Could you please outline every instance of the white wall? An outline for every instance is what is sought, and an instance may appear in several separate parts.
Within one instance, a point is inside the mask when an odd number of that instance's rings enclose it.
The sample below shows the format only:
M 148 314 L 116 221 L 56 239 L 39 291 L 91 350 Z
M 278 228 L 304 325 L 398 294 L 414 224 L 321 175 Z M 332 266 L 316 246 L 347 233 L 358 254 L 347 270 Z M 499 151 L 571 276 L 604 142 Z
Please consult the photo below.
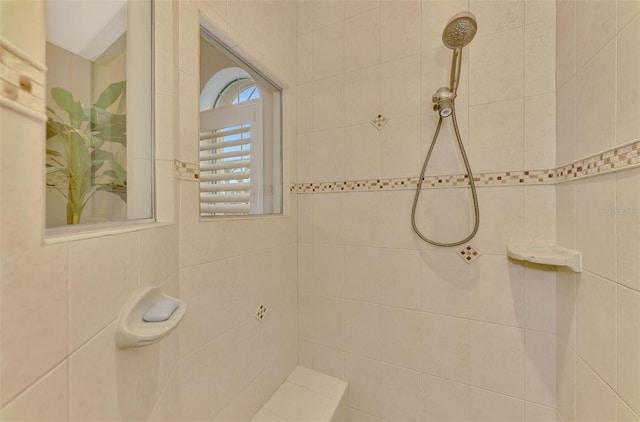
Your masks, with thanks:
M 460 248 L 435 248 L 423 242 L 412 233 L 410 219 L 413 191 L 400 189 L 359 192 L 320 192 L 299 194 L 299 314 L 300 364 L 349 381 L 351 420 L 520 420 L 555 419 L 555 273 L 553 269 L 506 260 L 507 242 L 555 241 L 555 186 L 511 185 L 478 187 L 481 216 L 480 232 L 470 243 L 482 255 L 469 265 L 455 254 Z M 543 1 L 382 1 L 300 2 L 298 7 L 298 182 L 375 181 L 379 179 L 417 177 L 438 119 L 431 109 L 431 97 L 437 88 L 448 84 L 451 51 L 441 45 L 441 32 L 448 19 L 461 10 L 471 10 L 478 18 L 479 32 L 465 53 L 457 107 L 462 135 L 475 175 L 494 171 L 547 169 L 555 167 L 555 52 L 555 3 Z M 466 189 L 425 189 L 418 214 L 421 228 L 435 240 L 458 240 L 471 231 L 473 215 Z M 435 175 L 464 173 L 449 128 L 440 137 L 427 174 Z M 379 131 L 370 123 L 379 112 L 390 121 Z
M 557 188 L 558 242 L 583 253 L 584 271 L 578 275 L 564 271 L 559 273 L 557 289 L 557 310 L 558 413 L 563 421 L 583 420 L 640 421 L 640 270 L 638 263 L 640 252 L 640 171 L 627 169 L 573 182 L 561 183 Z M 640 18 L 640 1 L 582 1 L 564 0 L 557 2 L 557 161 L 562 165 L 608 150 L 614 161 L 621 155 L 614 147 L 640 140 Z M 606 96 L 598 96 L 598 92 L 608 92 Z M 624 159 L 619 164 L 629 165 Z

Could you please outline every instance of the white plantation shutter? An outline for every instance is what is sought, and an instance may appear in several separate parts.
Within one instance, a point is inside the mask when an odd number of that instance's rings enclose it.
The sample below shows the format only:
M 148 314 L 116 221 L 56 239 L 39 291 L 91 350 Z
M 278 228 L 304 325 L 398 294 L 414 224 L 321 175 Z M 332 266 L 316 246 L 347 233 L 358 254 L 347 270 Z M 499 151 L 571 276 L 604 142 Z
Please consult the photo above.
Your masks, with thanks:
M 199 144 L 200 156 L 200 207 L 201 215 L 244 215 L 262 212 L 262 100 L 261 98 L 200 112 L 200 140 Z

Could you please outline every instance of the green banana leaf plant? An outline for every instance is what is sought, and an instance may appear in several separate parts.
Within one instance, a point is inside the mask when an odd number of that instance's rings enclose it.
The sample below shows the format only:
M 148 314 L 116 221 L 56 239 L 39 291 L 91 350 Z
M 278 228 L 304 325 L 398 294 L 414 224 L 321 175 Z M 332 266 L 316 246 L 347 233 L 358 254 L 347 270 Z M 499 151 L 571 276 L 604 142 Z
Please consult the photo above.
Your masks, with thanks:
M 101 94 L 93 105 L 85 105 L 75 100 L 70 92 L 60 87 L 52 88 L 51 93 L 54 102 L 67 116 L 61 117 L 52 107 L 47 107 L 48 122 L 46 126 L 47 136 L 47 186 L 53 187 L 67 200 L 67 224 L 78 224 L 89 200 L 98 190 L 114 193 L 126 202 L 126 168 L 116 161 L 110 144 L 120 144 L 126 148 L 126 114 L 117 114 L 106 110 L 119 99 L 124 100 L 126 80 L 109 85 Z

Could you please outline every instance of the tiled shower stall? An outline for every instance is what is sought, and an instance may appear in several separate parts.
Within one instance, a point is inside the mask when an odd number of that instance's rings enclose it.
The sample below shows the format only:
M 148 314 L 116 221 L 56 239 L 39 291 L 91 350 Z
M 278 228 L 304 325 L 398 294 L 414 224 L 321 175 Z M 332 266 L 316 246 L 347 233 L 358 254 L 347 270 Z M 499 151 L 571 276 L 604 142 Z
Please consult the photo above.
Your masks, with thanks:
M 555 270 L 508 260 L 505 243 L 529 240 L 555 243 L 555 188 L 545 169 L 555 168 L 555 2 L 424 1 L 305 3 L 299 4 L 298 39 L 298 109 L 297 180 L 314 184 L 298 193 L 298 225 L 299 353 L 301 364 L 349 381 L 352 420 L 375 418 L 392 421 L 447 420 L 512 420 L 534 418 L 555 419 Z M 439 117 L 432 109 L 431 95 L 448 81 L 451 51 L 442 45 L 441 32 L 446 21 L 458 11 L 469 9 L 478 19 L 478 34 L 463 54 L 463 72 L 456 109 L 461 132 L 477 180 L 481 217 L 479 233 L 469 243 L 480 255 L 470 263 L 458 255 L 465 247 L 437 248 L 422 241 L 411 231 L 410 216 L 416 180 Z M 418 210 L 419 225 L 433 240 L 450 241 L 464 238 L 471 229 L 474 218 L 468 190 L 455 187 L 467 183 L 451 129 L 445 125 L 427 171 L 433 189 L 424 190 Z M 388 120 L 380 131 L 370 122 L 380 113 Z M 342 181 L 362 181 L 345 188 Z
M 354 421 L 556 421 L 640 421 L 640 169 L 640 1 L 636 0 L 173 0 L 155 0 L 155 152 L 157 221 L 137 231 L 63 242 L 43 242 L 44 176 L 43 119 L 44 1 L 0 0 L 2 50 L 0 180 L 0 405 L 1 420 L 101 420 L 248 421 L 298 364 L 349 382 L 349 418 Z M 285 83 L 285 216 L 200 221 L 198 172 L 199 13 Z M 437 123 L 430 95 L 449 82 L 450 52 L 441 42 L 441 30 L 451 16 L 465 9 L 476 14 L 478 35 L 463 52 L 462 77 L 456 107 L 461 132 L 477 182 L 481 217 L 479 233 L 466 245 L 440 249 L 423 242 L 411 231 L 410 214 L 417 177 Z M 454 137 L 445 126 L 435 148 L 418 209 L 419 226 L 431 237 L 445 241 L 463 238 L 473 226 L 473 211 Z M 158 344 L 131 350 L 118 350 L 113 340 L 118 312 L 136 290 L 155 284 L 189 304 L 181 327 Z M 507 243 L 555 243 L 582 252 L 583 272 L 508 260 Z M 33 79 L 31 95 L 26 94 L 17 75 Z M 253 317 L 261 303 L 268 308 L 262 323 Z

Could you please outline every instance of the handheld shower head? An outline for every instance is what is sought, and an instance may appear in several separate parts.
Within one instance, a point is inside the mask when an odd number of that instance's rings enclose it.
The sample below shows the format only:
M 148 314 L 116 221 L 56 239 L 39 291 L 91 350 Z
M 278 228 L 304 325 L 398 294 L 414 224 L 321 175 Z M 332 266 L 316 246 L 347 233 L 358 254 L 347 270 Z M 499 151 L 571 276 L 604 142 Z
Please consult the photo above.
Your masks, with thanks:
M 476 35 L 477 29 L 477 22 L 474 15 L 469 12 L 460 12 L 452 17 L 445 26 L 442 36 L 442 41 L 447 48 L 456 49 L 464 47 L 470 43 Z
M 457 90 L 459 83 L 461 69 L 462 55 L 462 48 L 466 46 L 472 41 L 476 34 L 477 30 L 477 22 L 474 15 L 469 12 L 460 12 L 452 17 L 448 22 L 443 30 L 442 39 L 445 46 L 453 50 L 450 80 L 450 89 L 453 94 L 454 100 L 457 95 Z

